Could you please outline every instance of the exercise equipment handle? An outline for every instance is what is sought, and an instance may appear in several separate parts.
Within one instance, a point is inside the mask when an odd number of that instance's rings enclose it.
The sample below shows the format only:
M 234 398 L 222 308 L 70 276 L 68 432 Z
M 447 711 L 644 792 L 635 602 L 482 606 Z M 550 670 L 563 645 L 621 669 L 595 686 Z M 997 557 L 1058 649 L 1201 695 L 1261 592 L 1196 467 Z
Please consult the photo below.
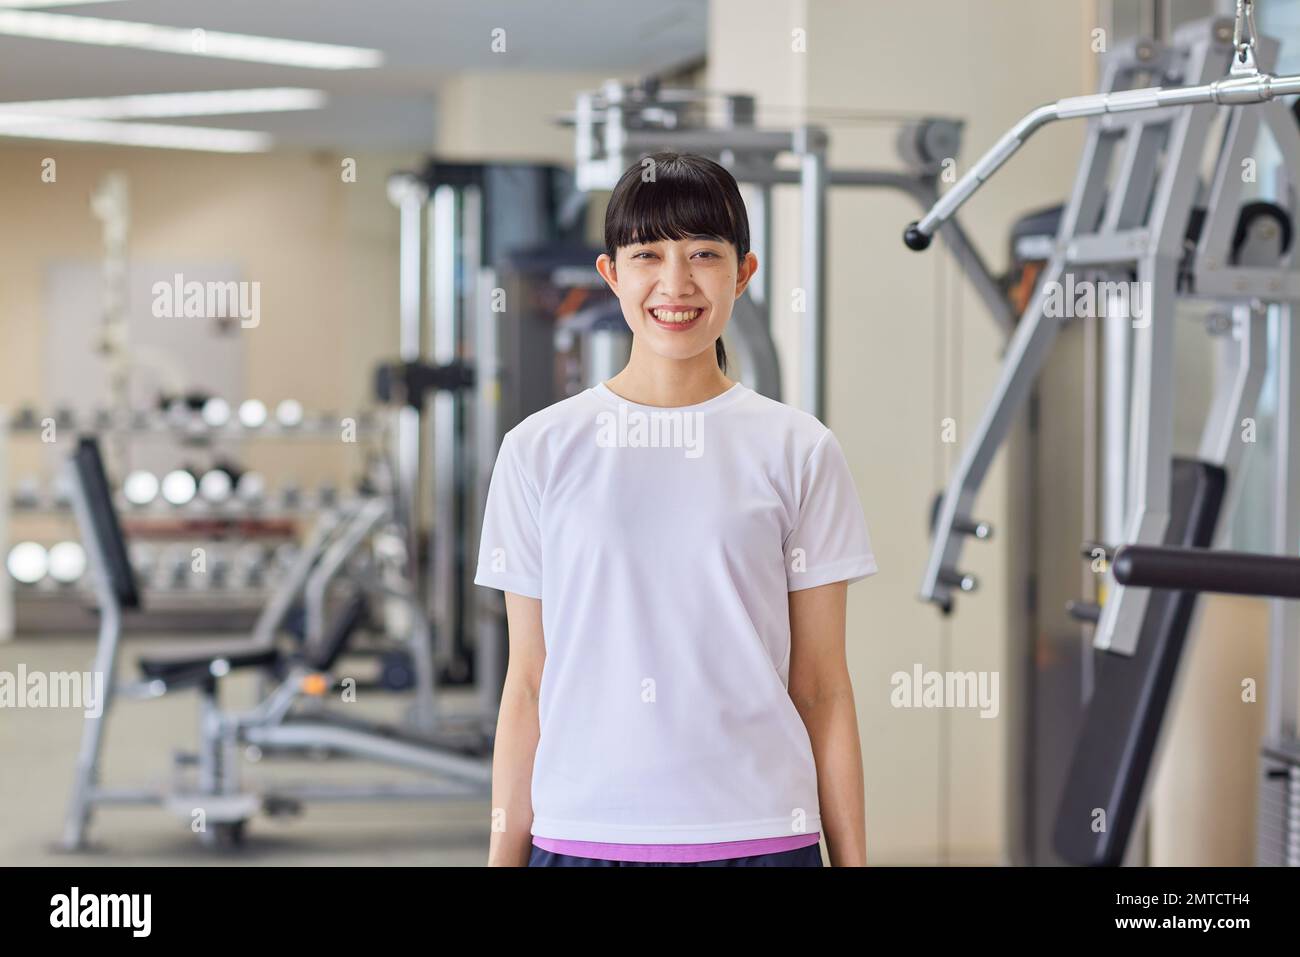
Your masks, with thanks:
M 1235 552 L 1206 549 L 1127 545 L 1117 549 L 1112 564 L 1115 580 L 1126 586 L 1213 592 L 1281 598 L 1300 599 L 1300 558 L 1255 553 Z
M 922 219 L 909 224 L 904 234 L 904 243 L 916 252 L 928 248 L 936 232 L 1023 144 L 1037 130 L 1055 121 L 1108 114 L 1150 110 L 1164 107 L 1211 103 L 1230 105 L 1259 103 L 1300 92 L 1300 75 L 1278 76 L 1250 71 L 1239 72 L 1235 71 L 1226 78 L 1205 85 L 1165 89 L 1157 87 L 1067 98 L 1039 107 L 1025 116 L 996 142 L 950 190 L 937 201 Z

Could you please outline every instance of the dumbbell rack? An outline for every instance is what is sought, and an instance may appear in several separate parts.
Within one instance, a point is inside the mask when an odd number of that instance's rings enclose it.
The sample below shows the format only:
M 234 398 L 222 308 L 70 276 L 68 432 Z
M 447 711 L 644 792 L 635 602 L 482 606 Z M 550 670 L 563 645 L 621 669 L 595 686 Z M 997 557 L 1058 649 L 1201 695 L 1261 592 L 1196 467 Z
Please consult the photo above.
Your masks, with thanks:
M 132 562 L 143 583 L 149 613 L 141 624 L 148 628 L 210 631 L 248 628 L 294 556 L 305 520 L 341 502 L 339 492 L 328 484 L 308 493 L 289 483 L 246 500 L 234 496 L 223 502 L 210 502 L 197 495 L 185 505 L 173 505 L 158 498 L 146 505 L 127 502 L 118 476 L 115 499 L 132 540 Z M 69 444 L 63 438 L 87 433 L 127 441 L 149 436 L 173 440 L 180 449 L 264 439 L 287 441 L 340 441 L 340 418 L 330 414 L 313 415 L 292 426 L 270 420 L 255 427 L 233 421 L 211 426 L 195 410 L 134 410 L 124 414 L 101 410 L 82 418 L 65 409 L 44 416 L 27 407 L 11 418 L 0 412 L 0 548 L 6 556 L 14 543 L 26 537 L 13 528 L 15 520 L 52 518 L 70 530 L 63 538 L 76 539 L 69 496 L 58 472 L 38 486 L 9 487 L 8 442 L 39 439 L 52 419 L 59 449 Z M 0 641 L 16 632 L 84 631 L 94 623 L 85 610 L 93 606 L 93 594 L 84 579 L 64 584 L 48 576 L 33 585 L 17 582 L 6 570 L 0 570 Z M 383 420 L 369 412 L 356 417 L 355 438 L 358 445 L 382 435 Z M 191 571 L 193 548 L 204 548 L 204 571 Z

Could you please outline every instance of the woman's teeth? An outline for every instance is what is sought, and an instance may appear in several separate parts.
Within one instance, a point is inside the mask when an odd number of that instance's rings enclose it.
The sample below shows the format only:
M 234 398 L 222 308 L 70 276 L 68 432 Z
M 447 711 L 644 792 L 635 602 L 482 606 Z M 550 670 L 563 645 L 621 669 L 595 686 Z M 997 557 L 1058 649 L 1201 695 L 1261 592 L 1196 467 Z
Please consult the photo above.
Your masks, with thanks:
M 694 309 L 695 310 L 681 311 L 652 310 L 652 314 L 658 319 L 665 322 L 680 323 L 688 322 L 696 318 L 702 310 Z

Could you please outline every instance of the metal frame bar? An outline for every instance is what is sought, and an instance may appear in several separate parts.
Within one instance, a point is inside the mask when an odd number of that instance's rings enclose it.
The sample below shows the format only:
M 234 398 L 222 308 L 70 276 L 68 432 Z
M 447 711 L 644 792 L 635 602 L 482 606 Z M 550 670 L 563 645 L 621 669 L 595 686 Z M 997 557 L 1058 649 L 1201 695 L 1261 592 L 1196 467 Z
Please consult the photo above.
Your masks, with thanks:
M 424 435 L 432 451 L 433 521 L 430 533 L 426 612 L 432 619 L 437 658 L 444 662 L 454 658 L 457 622 L 455 595 L 456 589 L 454 529 L 459 528 L 456 518 L 456 469 L 458 464 L 456 418 L 457 398 L 439 389 L 430 400 L 429 428 Z M 457 228 L 466 221 L 461 215 L 460 188 L 445 183 L 434 190 L 429 211 L 430 259 L 429 276 L 432 304 L 430 320 L 430 359 L 442 365 L 457 359 L 457 263 L 464 253 L 464 241 Z
M 499 447 L 501 440 L 499 414 L 502 370 L 499 361 L 499 342 L 498 313 L 480 308 L 473 332 L 475 368 L 475 439 L 474 462 L 486 462 L 489 453 Z M 489 590 L 474 588 L 471 598 L 477 605 L 473 619 L 475 642 L 478 708 L 485 721 L 490 720 L 494 730 L 506 665 L 501 644 L 507 634 L 503 602 Z M 491 475 L 485 467 L 475 473 L 471 492 L 476 506 L 470 509 L 468 529 L 473 543 L 481 539 L 481 513 L 476 504 L 486 502 Z M 490 302 L 491 290 L 497 286 L 496 269 L 481 266 L 477 276 L 478 287 L 477 302 Z
M 391 177 L 388 184 L 389 198 L 400 209 L 399 276 L 399 355 L 403 362 L 418 362 L 422 355 L 422 280 L 425 253 L 424 210 L 428 197 L 427 187 L 416 175 L 403 173 Z M 397 517 L 406 530 L 407 558 L 407 574 L 411 581 L 418 583 L 420 579 L 419 545 L 420 511 L 419 479 L 422 420 L 422 411 L 404 404 L 395 411 L 395 488 Z
M 1278 366 L 1277 389 L 1276 454 L 1273 481 L 1275 519 L 1273 549 L 1279 555 L 1295 556 L 1300 554 L 1300 441 L 1300 334 L 1295 310 L 1279 307 L 1277 319 Z M 1269 667 L 1266 700 L 1265 741 L 1296 740 L 1300 733 L 1300 605 L 1280 599 L 1272 602 L 1271 609 Z
M 351 503 L 336 510 L 328 510 L 315 524 L 296 556 L 292 565 L 283 580 L 279 583 L 259 615 L 252 629 L 252 638 L 255 643 L 268 647 L 274 644 L 277 632 L 307 582 L 312 570 L 333 539 L 356 511 L 358 504 Z
M 1228 482 L 1213 545 L 1216 549 L 1223 547 L 1230 537 L 1232 517 L 1245 485 L 1240 480 L 1244 446 L 1239 432 L 1243 417 L 1255 415 L 1268 363 L 1268 315 L 1265 309 L 1239 303 L 1233 310 L 1233 327 L 1231 336 L 1220 340 L 1218 385 L 1205 421 L 1197 458 L 1220 465 L 1228 474 Z
M 811 127 L 803 127 L 797 133 L 793 144 L 800 160 L 801 238 L 801 263 L 805 310 L 801 333 L 800 407 L 823 420 L 826 416 L 825 389 L 826 365 L 826 260 L 825 251 L 827 235 L 827 139 L 824 133 Z
M 271 750 L 284 749 L 324 748 L 356 757 L 451 777 L 475 785 L 487 785 L 491 779 L 491 762 L 486 759 L 448 753 L 409 742 L 337 726 L 325 722 L 291 721 L 272 725 L 238 723 L 238 740 Z
M 324 639 L 327 595 L 330 583 L 341 574 L 347 562 L 359 549 L 380 523 L 390 516 L 388 504 L 379 498 L 367 501 L 342 527 L 320 556 L 307 576 L 302 592 L 304 608 L 304 648 L 318 651 Z
M 1024 117 L 994 145 L 923 218 L 910 226 L 908 246 L 923 249 L 942 223 L 947 220 L 1038 130 L 1051 123 L 1062 120 L 1157 109 L 1162 107 L 1210 104 L 1233 105 L 1260 103 L 1279 97 L 1300 93 L 1300 76 L 1273 76 L 1261 75 L 1235 75 L 1201 85 L 1168 89 L 1158 87 L 1096 94 L 1067 98 L 1038 107 Z
M 85 716 L 69 806 L 65 817 L 62 845 L 66 850 L 77 850 L 85 847 L 86 835 L 97 798 L 104 730 L 115 694 L 116 671 L 122 620 L 121 608 L 108 576 L 106 553 L 94 526 L 86 493 L 71 461 L 64 467 L 70 481 L 73 509 L 85 546 L 89 573 L 100 614 L 93 674 L 102 675 L 102 699 L 97 717 Z

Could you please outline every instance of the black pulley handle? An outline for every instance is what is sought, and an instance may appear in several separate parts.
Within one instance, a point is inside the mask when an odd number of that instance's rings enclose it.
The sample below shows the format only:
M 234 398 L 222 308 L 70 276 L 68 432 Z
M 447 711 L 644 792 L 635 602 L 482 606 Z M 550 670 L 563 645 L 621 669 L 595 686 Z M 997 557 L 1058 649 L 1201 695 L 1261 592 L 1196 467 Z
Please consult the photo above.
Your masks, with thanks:
M 1265 554 L 1201 549 L 1129 545 L 1120 547 L 1113 557 L 1112 568 L 1116 581 L 1125 586 L 1209 592 L 1295 599 L 1300 599 L 1300 558 Z

